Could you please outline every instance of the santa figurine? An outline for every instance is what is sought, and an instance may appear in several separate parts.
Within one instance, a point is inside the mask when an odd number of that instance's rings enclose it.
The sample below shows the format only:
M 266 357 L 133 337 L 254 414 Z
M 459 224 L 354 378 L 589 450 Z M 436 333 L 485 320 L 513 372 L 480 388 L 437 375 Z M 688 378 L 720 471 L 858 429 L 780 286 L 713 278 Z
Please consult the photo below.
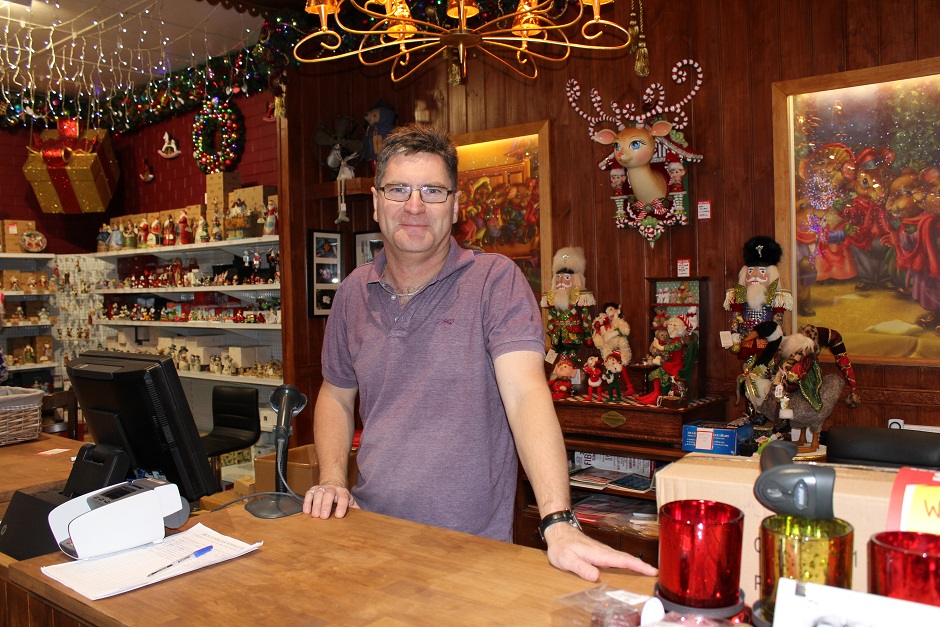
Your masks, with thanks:
M 596 392 L 598 402 L 602 400 L 601 386 L 602 380 L 602 371 L 599 366 L 600 358 L 595 355 L 591 355 L 586 359 L 583 369 L 587 383 L 587 400 L 592 401 Z
M 593 344 L 591 322 L 588 306 L 596 304 L 592 292 L 584 290 L 586 261 L 583 249 L 579 247 L 566 247 L 557 251 L 552 260 L 552 270 L 553 274 L 552 289 L 542 294 L 541 307 L 548 311 L 547 334 L 553 350 L 560 355 L 573 355 L 582 347 Z
M 569 356 L 562 355 L 555 364 L 553 371 L 548 383 L 553 400 L 560 400 L 571 396 L 573 386 L 572 379 L 576 371 L 573 360 Z
M 168 216 L 163 225 L 163 246 L 172 246 L 176 244 L 176 228 L 171 216 Z
M 647 394 L 637 397 L 637 402 L 644 405 L 656 405 L 661 396 L 669 395 L 676 396 L 680 390 L 684 393 L 686 386 L 683 375 L 686 364 L 687 338 L 687 328 L 683 320 L 677 317 L 671 317 L 666 324 L 666 329 L 668 333 L 668 339 L 663 348 L 661 365 L 651 372 L 648 377 L 652 385 L 652 390 Z
M 721 344 L 744 361 L 762 351 L 767 344 L 762 338 L 745 340 L 759 323 L 772 320 L 782 326 L 785 312 L 792 310 L 793 302 L 791 292 L 780 287 L 780 277 L 777 265 L 782 257 L 782 249 L 776 241 L 767 236 L 755 236 L 746 243 L 743 250 L 744 264 L 739 272 L 737 284 L 727 290 L 723 308 L 732 313 L 730 343 L 726 340 Z
M 190 229 L 187 211 L 184 209 L 180 211 L 177 221 L 178 227 L 178 239 L 177 243 L 182 245 L 193 244 L 193 234 Z

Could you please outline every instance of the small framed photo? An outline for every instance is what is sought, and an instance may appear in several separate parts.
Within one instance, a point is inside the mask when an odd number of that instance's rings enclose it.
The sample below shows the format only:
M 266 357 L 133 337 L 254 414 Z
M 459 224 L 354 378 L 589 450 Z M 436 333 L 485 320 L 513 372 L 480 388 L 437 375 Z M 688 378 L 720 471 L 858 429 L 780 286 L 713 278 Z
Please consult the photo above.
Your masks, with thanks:
M 342 244 L 341 233 L 335 232 L 309 230 L 307 239 L 308 266 L 308 315 L 312 317 L 329 315 L 332 307 L 333 298 L 343 277 L 342 270 Z
M 372 262 L 375 256 L 384 246 L 384 240 L 381 232 L 364 232 L 355 234 L 355 267 Z

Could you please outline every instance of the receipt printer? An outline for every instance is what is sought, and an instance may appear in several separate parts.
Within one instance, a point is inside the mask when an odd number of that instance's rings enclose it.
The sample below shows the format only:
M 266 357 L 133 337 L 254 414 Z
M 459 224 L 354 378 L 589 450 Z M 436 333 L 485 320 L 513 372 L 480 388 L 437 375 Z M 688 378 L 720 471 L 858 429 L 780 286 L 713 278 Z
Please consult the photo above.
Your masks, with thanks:
M 49 513 L 49 524 L 60 549 L 72 558 L 85 559 L 163 541 L 166 527 L 179 527 L 188 519 L 189 505 L 183 501 L 175 484 L 155 479 L 145 478 L 103 488 L 72 499 L 60 505 Z

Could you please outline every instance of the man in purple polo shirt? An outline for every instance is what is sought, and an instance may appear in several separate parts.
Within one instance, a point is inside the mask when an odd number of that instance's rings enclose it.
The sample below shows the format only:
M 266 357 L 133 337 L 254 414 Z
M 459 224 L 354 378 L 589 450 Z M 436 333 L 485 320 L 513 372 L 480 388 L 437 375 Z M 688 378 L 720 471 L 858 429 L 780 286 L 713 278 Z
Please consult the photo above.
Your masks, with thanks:
M 543 517 L 540 527 L 552 565 L 596 582 L 600 567 L 629 568 L 644 574 L 656 575 L 655 567 L 584 536 L 571 512 L 566 452 L 543 370 L 544 339 L 539 307 L 523 274 L 504 256 L 463 249 L 450 235 L 458 210 L 456 149 L 447 136 L 425 125 L 399 128 L 387 137 L 378 156 L 373 194 L 374 212 L 386 244 L 372 263 L 357 268 L 339 287 L 328 320 L 322 354 L 323 378 L 313 418 L 321 482 L 306 492 L 303 512 L 317 518 L 342 517 L 353 507 L 510 542 L 518 451 Z M 358 455 L 359 479 L 351 489 L 345 479 L 355 422 L 354 409 L 358 393 L 363 427 Z

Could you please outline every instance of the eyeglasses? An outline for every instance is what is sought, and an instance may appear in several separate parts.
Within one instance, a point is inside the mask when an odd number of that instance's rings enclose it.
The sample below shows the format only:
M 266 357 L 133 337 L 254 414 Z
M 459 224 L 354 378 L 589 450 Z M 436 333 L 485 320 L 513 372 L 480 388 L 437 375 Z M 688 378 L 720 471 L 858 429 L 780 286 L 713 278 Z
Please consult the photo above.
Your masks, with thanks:
M 423 202 L 431 204 L 443 203 L 456 190 L 449 190 L 443 187 L 424 185 L 417 189 Z M 392 201 L 403 202 L 408 201 L 415 190 L 411 185 L 393 184 L 376 188 L 383 192 L 385 198 Z

